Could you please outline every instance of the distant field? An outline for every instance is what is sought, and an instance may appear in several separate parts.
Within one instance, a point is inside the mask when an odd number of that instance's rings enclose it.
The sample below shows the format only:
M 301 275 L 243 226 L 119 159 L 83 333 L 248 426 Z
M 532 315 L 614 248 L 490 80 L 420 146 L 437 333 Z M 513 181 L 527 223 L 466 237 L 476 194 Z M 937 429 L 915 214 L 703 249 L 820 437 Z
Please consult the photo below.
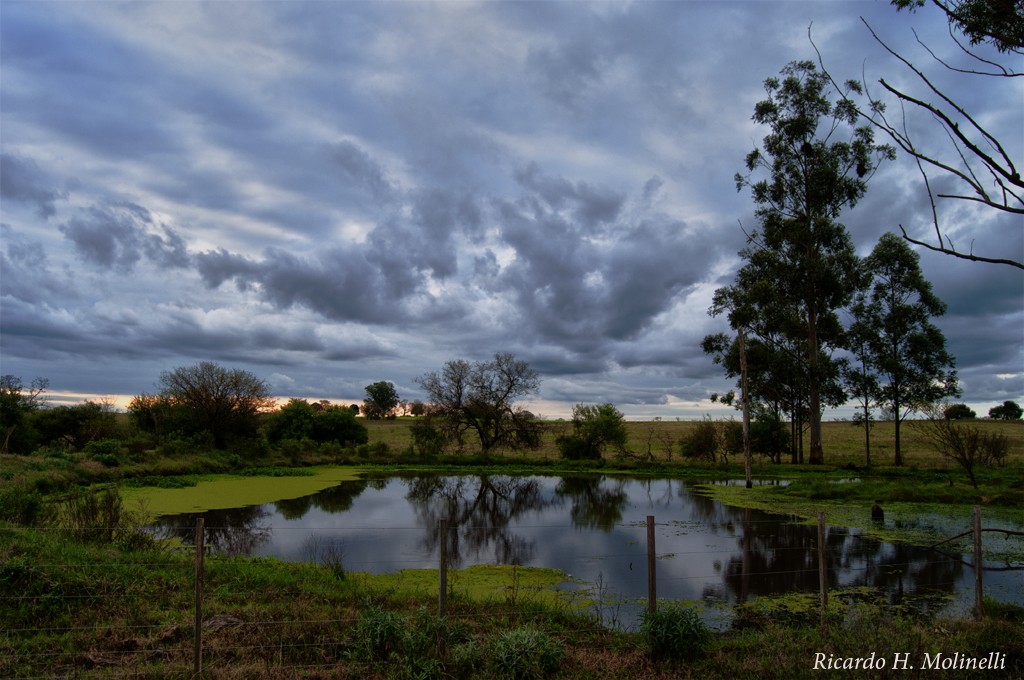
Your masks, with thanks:
M 627 421 L 625 425 L 629 434 L 627 448 L 631 453 L 646 458 L 648 451 L 659 461 L 669 460 L 670 448 L 672 461 L 681 459 L 679 443 L 698 423 L 694 421 Z M 826 463 L 832 465 L 845 465 L 851 463 L 859 466 L 865 463 L 863 430 L 848 422 L 825 422 L 823 426 L 823 441 Z M 901 428 L 902 451 L 906 466 L 943 467 L 954 465 L 938 454 L 923 435 L 914 421 L 904 421 Z M 410 426 L 414 418 L 402 418 L 389 421 L 362 421 L 369 429 L 370 443 L 383 442 L 393 449 L 406 450 L 411 444 Z M 1011 446 L 1008 464 L 1024 464 L 1024 421 L 1011 422 L 975 420 L 964 422 L 985 432 L 998 432 L 1010 438 Z M 892 465 L 894 453 L 894 424 L 890 421 L 876 422 L 871 431 L 871 450 L 872 464 L 876 466 Z M 545 421 L 541 447 L 539 451 L 529 453 L 530 457 L 558 458 L 559 454 L 554 442 L 557 436 L 571 427 L 568 421 Z M 468 453 L 475 453 L 471 439 L 467 439 Z M 808 446 L 805 432 L 805 453 Z

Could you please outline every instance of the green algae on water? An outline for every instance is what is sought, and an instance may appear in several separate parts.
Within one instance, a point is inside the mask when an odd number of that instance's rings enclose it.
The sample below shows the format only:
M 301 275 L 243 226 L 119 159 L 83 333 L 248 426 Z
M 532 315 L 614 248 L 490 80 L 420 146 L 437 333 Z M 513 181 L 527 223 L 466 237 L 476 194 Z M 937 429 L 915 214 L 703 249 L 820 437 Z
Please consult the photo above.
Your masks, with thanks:
M 973 522 L 973 505 L 914 502 L 890 502 L 884 504 L 885 522 L 872 522 L 869 502 L 862 501 L 813 498 L 791 495 L 786 487 L 756 486 L 750 489 L 733 485 L 702 484 L 697 486 L 699 493 L 730 506 L 754 509 L 778 515 L 797 517 L 802 524 L 816 524 L 818 512 L 825 511 L 826 524 L 862 530 L 865 534 L 884 541 L 898 541 L 929 547 L 970 529 Z M 983 559 L 1015 563 L 1024 562 L 1024 541 L 1005 540 L 1000 534 L 985 534 L 983 542 Z M 983 527 L 1019 530 L 1024 526 L 1024 509 L 1001 507 L 983 507 Z M 970 552 L 971 537 L 967 536 L 955 542 L 944 543 L 942 547 L 947 551 Z
M 312 474 L 299 476 L 214 474 L 197 476 L 195 485 L 181 488 L 129 487 L 122 488 L 122 495 L 127 508 L 139 507 L 147 513 L 155 516 L 259 505 L 276 501 L 303 497 L 334 486 L 340 482 L 358 479 L 365 470 L 361 468 L 331 466 L 327 467 L 308 468 Z

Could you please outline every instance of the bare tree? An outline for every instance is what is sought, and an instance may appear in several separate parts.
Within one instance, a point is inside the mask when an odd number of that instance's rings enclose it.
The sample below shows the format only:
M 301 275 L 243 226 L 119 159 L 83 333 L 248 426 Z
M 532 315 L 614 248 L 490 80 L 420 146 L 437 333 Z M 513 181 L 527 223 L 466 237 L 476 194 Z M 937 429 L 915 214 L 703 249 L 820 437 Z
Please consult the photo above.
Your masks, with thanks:
M 538 375 L 525 361 L 517 359 L 511 353 L 496 353 L 493 361 L 470 363 L 464 360 L 449 360 L 440 372 L 430 372 L 415 380 L 430 396 L 432 413 L 439 417 L 447 438 L 461 445 L 464 432 L 472 430 L 477 434 L 484 454 L 499 446 L 514 448 L 536 448 L 539 444 L 539 428 L 529 413 L 516 404 L 517 400 L 537 392 L 540 382 Z

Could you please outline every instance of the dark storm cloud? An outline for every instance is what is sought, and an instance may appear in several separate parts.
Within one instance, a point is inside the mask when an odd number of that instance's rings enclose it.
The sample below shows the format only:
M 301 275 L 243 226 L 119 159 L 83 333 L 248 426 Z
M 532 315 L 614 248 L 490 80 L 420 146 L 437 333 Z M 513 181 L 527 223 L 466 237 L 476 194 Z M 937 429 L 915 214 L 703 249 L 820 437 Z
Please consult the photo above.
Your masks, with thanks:
M 387 178 L 384 171 L 369 155 L 353 142 L 345 141 L 334 145 L 331 151 L 331 158 L 337 165 L 343 179 L 359 187 L 365 188 L 374 196 L 380 199 L 387 199 L 391 194 L 393 190 L 391 183 Z
M 402 303 L 419 288 L 420 276 L 401 267 L 399 261 L 371 263 L 359 247 L 330 248 L 310 258 L 300 257 L 280 249 L 267 249 L 259 261 L 221 251 L 200 254 L 195 257 L 199 272 L 208 286 L 214 289 L 232 278 L 241 290 L 252 290 L 279 309 L 287 309 L 294 306 L 306 308 L 333 320 L 381 323 L 402 321 L 407 315 Z
M 635 339 L 679 296 L 703 278 L 705 264 L 720 255 L 715 244 L 694 237 L 695 230 L 680 221 L 654 213 L 619 218 L 627 198 L 614 191 L 541 175 L 535 166 L 517 175 L 522 186 L 535 192 L 500 206 L 503 239 L 517 255 L 504 271 L 498 288 L 514 294 L 522 317 L 516 320 L 535 335 L 536 341 L 566 347 L 585 356 L 602 356 L 606 362 L 615 358 L 610 342 Z
M 527 69 L 537 81 L 544 94 L 556 103 L 573 111 L 584 104 L 589 89 L 599 84 L 611 59 L 606 50 L 591 40 L 571 40 L 554 46 L 541 46 L 533 47 L 527 57 Z
M 515 176 L 517 181 L 521 186 L 530 191 L 552 211 L 557 212 L 567 209 L 582 223 L 588 225 L 596 225 L 613 221 L 618 216 L 626 196 L 607 187 L 596 187 L 584 182 L 572 182 L 562 177 L 546 176 L 542 173 L 537 163 L 530 163 L 527 167 L 517 172 Z
M 34 207 L 41 218 L 51 218 L 56 212 L 55 202 L 67 198 L 67 192 L 53 188 L 51 179 L 43 172 L 35 161 L 6 153 L 0 155 L 0 197 L 9 201 L 23 202 Z
M 123 273 L 131 271 L 144 255 L 159 268 L 181 268 L 189 265 L 190 261 L 184 239 L 170 228 L 156 223 L 151 213 L 143 207 L 129 203 L 93 206 L 81 212 L 60 227 L 60 231 L 73 243 L 78 254 L 88 263 Z

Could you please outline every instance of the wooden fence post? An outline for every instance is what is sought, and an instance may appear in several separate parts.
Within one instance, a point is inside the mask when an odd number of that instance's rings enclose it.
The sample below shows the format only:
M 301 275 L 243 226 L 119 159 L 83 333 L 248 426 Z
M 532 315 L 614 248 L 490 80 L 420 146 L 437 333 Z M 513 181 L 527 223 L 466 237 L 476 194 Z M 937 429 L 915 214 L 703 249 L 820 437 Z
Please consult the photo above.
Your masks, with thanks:
M 826 551 L 826 536 L 825 511 L 819 511 L 818 516 L 818 563 L 820 595 L 821 615 L 821 624 L 823 631 L 826 627 L 827 623 L 828 593 Z
M 656 563 L 655 540 L 655 519 L 653 515 L 647 515 L 647 548 L 648 594 L 648 610 L 652 615 L 656 610 L 657 589 L 656 586 Z
M 439 583 L 438 606 L 438 614 L 440 618 L 446 616 L 447 594 L 447 553 L 448 531 L 448 519 L 440 519 L 438 523 L 439 541 Z
M 974 506 L 973 511 L 973 531 L 974 553 L 975 589 L 975 618 L 980 621 L 985 617 L 982 574 L 983 561 L 982 554 L 981 523 L 981 506 Z
M 196 551 L 195 562 L 195 597 L 194 668 L 193 677 L 197 678 L 201 677 L 202 669 L 202 622 L 203 618 L 202 607 L 204 572 L 204 517 L 198 517 L 196 521 L 195 546 Z

